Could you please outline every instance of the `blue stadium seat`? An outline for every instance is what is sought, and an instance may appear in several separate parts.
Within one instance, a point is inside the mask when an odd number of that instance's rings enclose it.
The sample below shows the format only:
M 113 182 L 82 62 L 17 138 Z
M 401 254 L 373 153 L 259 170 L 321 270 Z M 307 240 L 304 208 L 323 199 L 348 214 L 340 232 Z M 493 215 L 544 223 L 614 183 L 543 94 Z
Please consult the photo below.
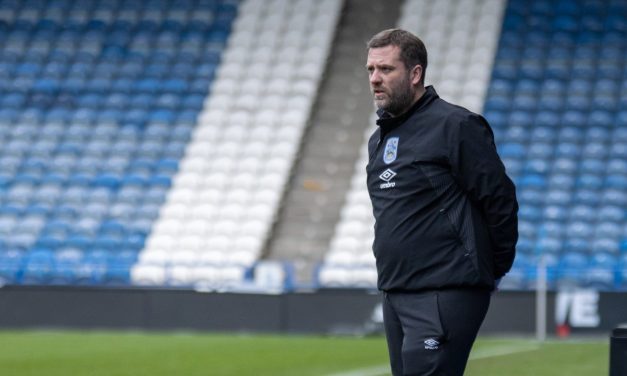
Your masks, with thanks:
M 511 102 L 512 106 L 517 109 L 525 111 L 534 111 L 538 106 L 538 99 L 535 95 L 527 94 L 516 94 L 513 98 Z M 501 108 L 504 109 L 506 108 Z
M 575 178 L 572 174 L 556 173 L 549 176 L 548 182 L 548 186 L 553 189 L 561 189 L 565 191 L 571 190 L 575 185 Z
M 583 269 L 583 268 L 587 267 L 589 263 L 589 259 L 586 253 L 570 250 L 572 251 L 567 251 L 561 256 L 560 261 L 560 267 L 575 268 Z
M 618 135 L 618 137 L 614 137 L 620 141 L 627 141 L 627 129 L 625 128 L 627 125 L 627 110 L 622 110 L 617 112 L 614 119 L 616 126 L 614 130 L 615 135 Z M 624 81 L 621 91 L 623 93 L 627 92 L 627 81 Z
M 538 206 L 544 202 L 544 196 L 543 192 L 537 189 L 525 189 L 521 190 L 519 199 L 522 204 L 520 210 L 520 215 L 526 217 L 531 220 L 538 219 L 541 217 L 541 211 Z
M 52 276 L 54 265 L 54 253 L 48 249 L 42 248 L 31 250 L 26 259 L 26 263 L 22 273 L 21 280 L 21 284 L 48 284 Z
M 546 192 L 544 200 L 545 205 L 557 204 L 560 205 L 567 205 L 572 202 L 573 196 L 571 192 L 562 190 L 558 188 L 553 188 Z
M 596 190 L 581 188 L 575 192 L 573 197 L 573 201 L 581 204 L 593 206 L 598 205 L 601 200 L 601 197 L 599 197 L 599 192 Z
M 589 253 L 591 249 L 591 245 L 587 238 L 567 238 L 565 242 L 564 249 L 568 252 L 585 253 Z
M 550 111 L 538 111 L 535 121 L 536 126 L 542 128 L 555 129 L 559 127 L 560 123 L 560 118 L 556 112 Z
M 595 237 L 598 239 L 602 238 L 619 239 L 622 233 L 622 227 L 616 222 L 610 221 L 600 216 L 599 217 L 597 224 L 595 227 Z
M 610 174 L 615 175 L 613 174 L 620 175 L 627 175 L 627 161 L 621 158 L 611 158 L 607 163 L 607 173 Z
M 528 139 L 528 133 L 524 126 L 515 126 L 513 125 L 505 132 L 504 137 L 504 142 L 526 143 Z
M 577 187 L 580 188 L 596 190 L 600 189 L 603 185 L 603 179 L 597 174 L 586 173 L 579 176 L 576 183 Z
M 545 220 L 558 221 L 565 221 L 568 216 L 568 211 L 565 207 L 558 205 L 548 205 L 544 208 L 543 217 Z M 562 227 L 560 224 L 560 229 Z M 542 231 L 542 228 L 539 230 Z
M 518 230 L 519 232 L 520 237 L 523 238 L 531 239 L 535 238 L 537 231 L 537 229 L 532 222 L 525 220 L 519 220 Z
M 619 240 L 605 237 L 601 237 L 603 238 L 598 238 L 594 240 L 591 246 L 593 252 L 600 252 L 616 254 L 620 254 L 620 245 Z
M 602 172 L 605 168 L 605 163 L 599 159 L 585 159 L 580 162 L 580 166 L 579 167 L 581 172 L 584 173 L 588 173 L 597 175 L 602 173 Z
M 604 205 L 598 209 L 595 213 L 596 215 L 597 221 L 601 222 L 604 221 L 609 221 L 613 222 L 617 224 L 620 223 L 624 223 L 625 217 L 625 212 L 623 206 L 609 205 Z
M 525 173 L 530 174 L 540 174 L 540 175 L 548 173 L 551 166 L 549 161 L 545 158 L 542 157 L 538 158 L 530 158 L 525 162 L 524 169 Z M 537 148 L 535 154 L 547 153 L 551 151 L 545 145 L 541 145 L 538 149 Z
M 593 235 L 593 231 L 589 223 L 581 221 L 575 221 L 577 222 L 572 222 L 567 225 L 566 230 L 566 238 L 589 238 Z
M 563 113 L 562 120 L 562 126 L 574 127 L 579 128 L 583 128 L 587 125 L 587 121 L 585 113 L 584 113 L 579 110 L 569 110 Z
M 525 147 L 518 143 L 509 143 L 500 145 L 500 152 L 503 158 L 513 157 L 511 158 L 523 158 L 526 153 Z
M 627 193 L 621 190 L 613 188 L 608 188 L 603 191 L 601 197 L 601 203 L 606 204 L 620 206 L 624 207 L 627 203 Z
M 521 236 L 518 241 L 516 249 L 517 249 L 517 252 L 528 255 L 533 253 L 534 243 L 534 241 L 530 238 L 525 237 Z
M 615 254 L 603 252 L 599 252 L 591 254 L 590 265 L 592 267 L 601 267 L 612 268 L 619 263 L 619 259 Z
M 545 237 L 555 239 L 559 239 L 563 236 L 565 231 L 564 227 L 562 223 L 558 221 L 545 221 L 539 226 L 538 231 L 538 235 L 541 237 Z
M 612 290 L 617 286 L 616 278 L 614 270 L 614 266 L 592 266 L 585 269 L 584 274 L 584 287 L 586 287 L 601 290 Z
M 536 288 L 536 283 L 538 271 L 539 257 L 544 258 L 547 269 L 547 287 L 550 289 L 554 289 L 559 277 L 559 256 L 556 254 L 545 254 L 536 256 L 530 264 L 525 271 L 526 275 L 525 278 L 527 282 L 527 288 Z
M 4 285 L 9 284 L 14 284 L 19 282 L 20 276 L 22 270 L 24 266 L 24 253 L 17 250 L 11 250 L 1 251 L 0 249 L 0 284 Z
M 163 187 L 159 186 L 150 186 L 145 193 L 143 200 L 144 203 L 149 203 L 160 204 L 164 203 L 167 193 L 167 189 Z
M 551 158 L 554 152 L 553 147 L 549 141 L 545 141 L 535 140 L 532 139 L 530 145 L 528 149 L 528 156 L 529 160 L 534 159 L 539 159 L 543 161 L 546 161 Z
M 557 237 L 552 237 L 548 236 L 546 237 L 542 237 L 536 241 L 535 249 L 537 254 L 558 254 L 562 249 L 562 241 Z
M 584 285 L 584 274 L 588 267 L 589 263 L 589 259 L 586 253 L 573 250 L 566 250 L 560 258 L 559 264 L 557 268 L 557 286 L 560 288 L 571 288 Z
M 109 263 L 104 270 L 102 278 L 102 284 L 112 286 L 124 286 L 129 285 L 130 281 L 130 272 L 131 264 L 127 264 Z
M 541 174 L 533 173 L 523 175 L 518 182 L 518 186 L 522 188 L 528 188 L 540 190 L 547 188 L 548 185 L 545 177 Z
M 508 99 L 501 96 L 492 96 L 487 98 L 485 105 L 486 111 L 506 111 L 510 109 L 511 105 Z M 499 74 L 496 66 L 495 68 L 495 74 Z
M 591 222 L 596 219 L 597 211 L 588 205 L 584 205 L 580 203 L 572 207 L 570 211 L 569 219 L 574 222 L 581 221 Z
M 611 147 L 610 150 L 610 157 L 613 158 L 623 159 L 627 158 L 627 151 L 624 149 L 627 149 L 627 142 L 614 142 Z

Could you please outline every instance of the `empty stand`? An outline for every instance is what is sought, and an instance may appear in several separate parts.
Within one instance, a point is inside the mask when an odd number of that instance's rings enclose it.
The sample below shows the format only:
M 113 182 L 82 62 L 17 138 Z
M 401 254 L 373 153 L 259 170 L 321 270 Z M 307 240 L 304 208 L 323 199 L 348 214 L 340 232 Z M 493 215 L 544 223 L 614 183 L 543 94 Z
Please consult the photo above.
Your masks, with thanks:
M 282 0 L 83 1 L 61 0 L 9 1 L 0 3 L 0 284 L 111 285 L 166 286 L 212 290 L 240 289 L 277 291 L 292 283 L 292 271 L 283 261 L 294 263 L 299 283 L 308 282 L 312 274 L 322 287 L 374 287 L 377 281 L 371 245 L 374 222 L 365 184 L 366 144 L 375 124 L 364 66 L 366 39 L 393 23 L 412 31 L 425 40 L 430 57 L 425 79 L 443 98 L 485 115 L 494 129 L 498 150 L 517 188 L 520 205 L 518 257 L 501 288 L 526 289 L 535 287 L 539 258 L 546 260 L 550 288 L 588 287 L 606 290 L 627 289 L 627 61 L 627 4 L 623 1 L 459 0 L 387 2 Z
M 4 283 L 42 284 L 129 284 L 131 271 L 165 200 L 215 75 L 237 8 L 237 2 L 217 0 L 202 1 L 110 2 L 49 0 L 0 3 L 0 88 L 3 94 L 0 103 L 0 133 L 3 144 L 0 154 L 0 277 Z
M 270 1 L 250 0 L 242 3 L 209 96 L 198 118 L 198 125 L 194 131 L 165 202 L 133 273 L 133 280 L 142 284 L 204 285 L 222 288 L 226 285 L 240 283 L 260 257 L 277 215 L 292 165 L 296 157 L 322 75 L 341 7 L 341 1 Z
M 521 204 L 520 221 L 521 237 L 520 257 L 515 263 L 513 273 L 522 277 L 518 284 L 512 284 L 513 289 L 533 287 L 536 263 L 526 261 L 550 254 L 551 284 L 555 287 L 577 286 L 612 289 L 624 284 L 620 271 L 623 266 L 618 258 L 625 250 L 621 243 L 625 237 L 624 184 L 626 171 L 624 164 L 625 145 L 620 122 L 624 116 L 621 104 L 621 88 L 627 78 L 621 68 L 624 64 L 626 20 L 616 15 L 625 13 L 626 4 L 618 2 L 585 2 L 511 1 L 508 6 L 485 107 L 485 115 L 493 126 L 504 161 L 509 172 L 516 180 Z

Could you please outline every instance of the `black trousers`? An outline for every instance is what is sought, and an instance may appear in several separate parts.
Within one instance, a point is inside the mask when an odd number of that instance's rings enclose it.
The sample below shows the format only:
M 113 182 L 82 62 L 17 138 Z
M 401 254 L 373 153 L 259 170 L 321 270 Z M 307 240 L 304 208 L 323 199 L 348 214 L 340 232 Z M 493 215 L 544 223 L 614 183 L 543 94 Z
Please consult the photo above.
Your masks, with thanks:
M 384 292 L 383 297 L 383 308 L 384 322 L 392 372 L 394 376 L 462 376 L 467 363 L 471 348 L 488 309 L 491 295 L 489 290 L 452 289 L 446 290 L 415 292 Z

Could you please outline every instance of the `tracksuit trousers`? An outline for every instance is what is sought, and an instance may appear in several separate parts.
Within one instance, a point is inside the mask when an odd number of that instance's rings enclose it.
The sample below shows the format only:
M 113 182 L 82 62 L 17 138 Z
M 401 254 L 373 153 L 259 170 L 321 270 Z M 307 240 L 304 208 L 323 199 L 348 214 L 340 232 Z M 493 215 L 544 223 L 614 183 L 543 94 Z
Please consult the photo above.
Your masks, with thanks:
M 421 292 L 383 292 L 383 316 L 392 372 L 394 376 L 462 376 L 475 338 L 488 310 L 491 293 L 487 290 L 459 289 L 449 289 Z

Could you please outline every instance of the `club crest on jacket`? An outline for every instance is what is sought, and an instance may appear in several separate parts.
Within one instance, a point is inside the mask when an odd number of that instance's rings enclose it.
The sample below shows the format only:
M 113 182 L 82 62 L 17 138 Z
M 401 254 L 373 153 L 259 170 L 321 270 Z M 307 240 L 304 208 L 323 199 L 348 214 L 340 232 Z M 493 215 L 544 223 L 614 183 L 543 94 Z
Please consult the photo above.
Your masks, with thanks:
M 387 164 L 389 164 L 396 160 L 397 154 L 399 137 L 392 137 L 387 140 L 385 148 L 383 155 L 383 161 Z

